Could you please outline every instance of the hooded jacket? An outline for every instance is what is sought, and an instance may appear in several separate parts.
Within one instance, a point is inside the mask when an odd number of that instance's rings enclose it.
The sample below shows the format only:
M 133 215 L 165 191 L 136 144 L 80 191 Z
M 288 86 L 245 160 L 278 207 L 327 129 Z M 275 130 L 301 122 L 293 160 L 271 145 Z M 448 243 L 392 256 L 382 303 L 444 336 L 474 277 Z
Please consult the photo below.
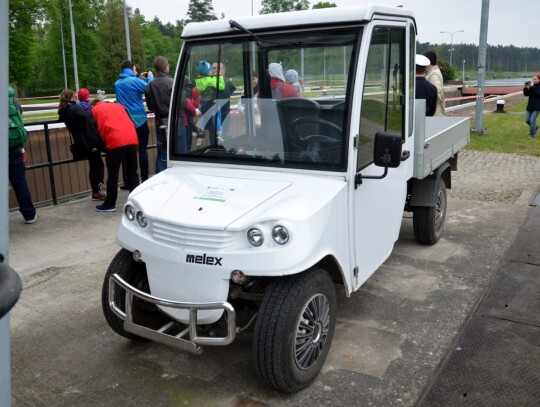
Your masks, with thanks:
M 75 104 L 75 102 L 69 102 L 59 113 L 59 119 L 64 122 L 73 138 L 75 143 L 84 148 L 87 152 L 91 152 L 93 148 L 102 149 L 102 144 L 96 124 L 90 111 L 86 111 L 80 104 Z
M 105 145 L 107 151 L 113 149 L 130 145 L 138 145 L 138 140 L 136 130 L 134 125 L 127 113 L 125 107 L 118 103 L 99 102 L 92 108 L 92 114 L 98 127 L 99 133 Z
M 143 97 L 147 83 L 147 82 L 137 77 L 131 69 L 125 67 L 120 74 L 118 79 L 115 83 L 116 100 L 125 107 L 131 119 L 137 128 L 142 125 L 147 121 L 147 114 L 143 102 Z M 149 84 L 154 76 L 149 76 L 147 80 Z

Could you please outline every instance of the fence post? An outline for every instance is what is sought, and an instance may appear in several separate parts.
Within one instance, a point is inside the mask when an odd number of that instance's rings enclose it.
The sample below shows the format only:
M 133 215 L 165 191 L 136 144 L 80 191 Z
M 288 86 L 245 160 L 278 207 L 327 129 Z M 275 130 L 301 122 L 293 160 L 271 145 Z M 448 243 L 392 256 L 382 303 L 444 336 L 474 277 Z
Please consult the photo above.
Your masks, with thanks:
M 53 204 L 56 205 L 58 204 L 57 198 L 56 187 L 55 183 L 53 166 L 52 155 L 50 144 L 50 139 L 49 132 L 48 123 L 44 123 L 45 142 L 46 148 L 49 175 L 51 186 L 51 191 Z

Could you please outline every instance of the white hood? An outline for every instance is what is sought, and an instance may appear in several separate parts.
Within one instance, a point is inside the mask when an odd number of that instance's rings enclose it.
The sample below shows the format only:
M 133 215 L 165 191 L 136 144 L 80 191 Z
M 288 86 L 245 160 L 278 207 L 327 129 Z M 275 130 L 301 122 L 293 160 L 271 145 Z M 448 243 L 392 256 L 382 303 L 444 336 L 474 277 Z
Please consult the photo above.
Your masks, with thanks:
M 174 170 L 169 170 L 144 183 L 131 194 L 130 199 L 144 209 L 146 215 L 156 220 L 160 220 L 189 227 L 224 229 L 233 222 L 292 184 L 292 182 L 230 177 L 192 173 L 183 177 L 175 176 Z

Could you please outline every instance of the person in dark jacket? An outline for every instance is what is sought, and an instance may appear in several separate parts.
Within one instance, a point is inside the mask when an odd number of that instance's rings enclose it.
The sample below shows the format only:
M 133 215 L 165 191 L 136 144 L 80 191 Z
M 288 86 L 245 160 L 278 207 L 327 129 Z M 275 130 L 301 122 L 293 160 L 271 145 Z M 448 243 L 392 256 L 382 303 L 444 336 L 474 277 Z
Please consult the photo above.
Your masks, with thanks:
M 540 74 L 535 74 L 532 78 L 532 85 L 529 81 L 525 83 L 525 86 L 523 90 L 523 94 L 529 97 L 526 109 L 526 115 L 525 119 L 526 123 L 530 126 L 530 130 L 528 136 L 534 138 L 536 134 L 537 128 L 536 122 L 538 117 L 540 113 Z
M 415 83 L 416 99 L 426 99 L 426 116 L 433 116 L 435 113 L 437 105 L 437 88 L 425 79 L 427 66 L 431 63 L 429 59 L 423 55 L 416 55 L 415 59 L 416 69 L 416 79 Z
M 159 56 L 155 58 L 153 66 L 156 72 L 155 79 L 146 86 L 145 92 L 147 107 L 150 111 L 155 113 L 155 127 L 157 142 L 156 173 L 166 169 L 166 161 L 167 157 L 165 132 L 160 132 L 160 126 L 167 124 L 169 113 L 169 107 L 171 98 L 173 83 L 173 79 L 168 77 L 169 69 L 168 61 L 164 56 Z
M 86 104 L 84 106 L 75 102 L 75 96 L 73 90 L 67 89 L 61 93 L 58 109 L 59 119 L 64 122 L 79 149 L 85 153 L 89 166 L 89 179 L 92 190 L 91 200 L 104 200 L 106 196 L 106 190 L 104 182 L 104 165 L 101 156 L 102 143 L 97 130 L 95 122 Z

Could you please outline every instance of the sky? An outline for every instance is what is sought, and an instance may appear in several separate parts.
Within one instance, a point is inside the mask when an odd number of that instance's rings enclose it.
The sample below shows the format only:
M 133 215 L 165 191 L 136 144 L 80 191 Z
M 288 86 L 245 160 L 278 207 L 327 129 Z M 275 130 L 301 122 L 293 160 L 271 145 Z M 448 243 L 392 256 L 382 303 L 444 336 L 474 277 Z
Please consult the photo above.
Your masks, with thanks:
M 393 6 L 402 5 L 415 13 L 418 29 L 418 40 L 423 43 L 429 42 L 433 44 L 450 43 L 452 35 L 447 33 L 457 32 L 453 35 L 453 43 L 479 44 L 482 0 L 329 0 L 339 7 L 346 7 L 374 3 Z M 540 42 L 536 42 L 540 33 L 539 19 L 536 10 L 539 0 L 519 0 L 512 2 L 505 0 L 491 0 L 489 8 L 488 37 L 488 45 L 513 45 L 519 47 L 531 47 L 540 48 Z M 156 16 L 164 23 L 170 22 L 174 24 L 178 20 L 186 19 L 189 0 L 126 0 L 126 3 L 134 9 L 138 8 L 148 21 Z M 212 0 L 215 13 L 219 19 L 224 12 L 226 19 L 249 16 L 253 14 L 258 15 L 261 8 L 261 0 Z M 310 5 L 317 4 L 320 0 L 310 0 Z

